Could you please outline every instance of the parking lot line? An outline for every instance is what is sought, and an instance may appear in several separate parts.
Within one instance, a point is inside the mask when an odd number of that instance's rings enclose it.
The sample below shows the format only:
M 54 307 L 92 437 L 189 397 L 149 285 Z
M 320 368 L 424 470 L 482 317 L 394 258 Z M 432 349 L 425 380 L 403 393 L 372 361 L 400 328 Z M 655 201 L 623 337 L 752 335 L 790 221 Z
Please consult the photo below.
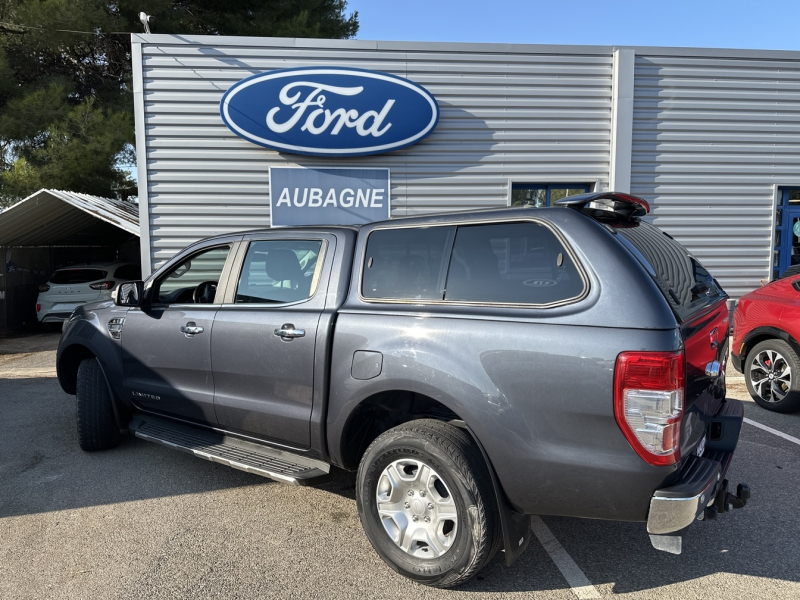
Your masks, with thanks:
M 800 446 L 800 439 L 784 433 L 762 424 L 754 421 L 745 417 L 744 422 L 782 438 L 787 440 Z
M 602 598 L 597 590 L 555 537 L 539 516 L 533 516 L 532 521 L 532 530 L 537 538 L 566 580 L 574 594 L 581 600 Z

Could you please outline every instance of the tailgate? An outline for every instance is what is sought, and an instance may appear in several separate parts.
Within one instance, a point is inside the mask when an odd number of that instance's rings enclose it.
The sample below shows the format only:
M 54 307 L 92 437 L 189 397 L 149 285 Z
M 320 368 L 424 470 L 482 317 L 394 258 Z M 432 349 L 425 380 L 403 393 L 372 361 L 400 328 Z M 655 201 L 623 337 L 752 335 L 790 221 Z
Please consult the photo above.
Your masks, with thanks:
M 681 331 L 685 349 L 686 367 L 686 395 L 684 399 L 685 410 L 681 444 L 681 455 L 684 456 L 693 450 L 703 437 L 706 423 L 719 411 L 726 394 L 725 373 L 727 364 L 728 348 L 729 311 L 724 297 L 717 302 L 681 323 Z

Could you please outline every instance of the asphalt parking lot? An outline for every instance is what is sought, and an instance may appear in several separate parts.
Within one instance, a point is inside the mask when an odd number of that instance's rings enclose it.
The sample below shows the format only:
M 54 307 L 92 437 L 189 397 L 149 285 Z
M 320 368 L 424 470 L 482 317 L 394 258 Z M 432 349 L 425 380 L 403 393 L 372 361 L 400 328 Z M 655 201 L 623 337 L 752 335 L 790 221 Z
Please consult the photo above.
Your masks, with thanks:
M 586 598 L 612 596 L 639 598 L 800 598 L 800 522 L 797 511 L 800 471 L 800 415 L 776 415 L 751 403 L 742 383 L 731 382 L 729 396 L 745 400 L 747 418 L 789 438 L 746 423 L 728 479 L 750 483 L 753 496 L 747 507 L 709 523 L 697 523 L 686 538 L 683 555 L 675 556 L 653 551 L 643 525 L 544 517 L 536 532 L 553 536 L 544 546 L 537 538 L 514 566 L 505 568 L 502 553 L 469 584 L 451 592 L 414 585 L 393 572 L 375 555 L 361 529 L 354 501 L 354 475 L 336 471 L 331 482 L 315 488 L 292 487 L 201 460 L 129 436 L 114 450 L 90 454 L 79 451 L 75 432 L 74 398 L 63 393 L 54 378 L 53 354 L 58 335 L 43 335 L 21 340 L 0 340 L 0 565 L 0 598 L 379 598 L 383 599 L 456 598 Z

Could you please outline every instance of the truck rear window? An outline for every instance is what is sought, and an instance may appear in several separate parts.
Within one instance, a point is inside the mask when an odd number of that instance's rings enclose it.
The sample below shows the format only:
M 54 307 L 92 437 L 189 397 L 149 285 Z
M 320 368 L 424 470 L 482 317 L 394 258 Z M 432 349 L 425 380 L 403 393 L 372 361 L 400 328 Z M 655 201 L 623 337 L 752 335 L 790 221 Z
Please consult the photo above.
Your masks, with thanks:
M 55 284 L 78 284 L 98 281 L 106 278 L 107 272 L 103 270 L 95 269 L 65 269 L 56 271 L 50 278 L 49 282 Z
M 699 310 L 727 296 L 721 287 L 697 259 L 692 256 L 683 246 L 658 228 L 646 222 L 640 222 L 639 225 L 614 228 L 620 240 L 643 265 L 651 275 L 678 318 L 683 321 Z

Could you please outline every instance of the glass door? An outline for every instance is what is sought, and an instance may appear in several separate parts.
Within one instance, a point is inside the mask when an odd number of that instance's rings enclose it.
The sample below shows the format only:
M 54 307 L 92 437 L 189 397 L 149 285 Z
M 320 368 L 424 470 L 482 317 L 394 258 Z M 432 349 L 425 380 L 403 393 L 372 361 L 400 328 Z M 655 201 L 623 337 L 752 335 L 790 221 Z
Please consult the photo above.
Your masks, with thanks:
M 781 195 L 781 201 L 778 206 L 775 218 L 775 246 L 773 250 L 773 265 L 772 281 L 780 278 L 789 267 L 797 266 L 795 270 L 800 271 L 800 189 L 783 188 Z
M 525 183 L 513 183 L 511 205 L 514 206 L 523 206 L 539 208 L 551 206 L 558 200 L 568 196 L 577 195 L 589 192 L 589 185 L 572 183 L 568 184 L 547 184 Z

